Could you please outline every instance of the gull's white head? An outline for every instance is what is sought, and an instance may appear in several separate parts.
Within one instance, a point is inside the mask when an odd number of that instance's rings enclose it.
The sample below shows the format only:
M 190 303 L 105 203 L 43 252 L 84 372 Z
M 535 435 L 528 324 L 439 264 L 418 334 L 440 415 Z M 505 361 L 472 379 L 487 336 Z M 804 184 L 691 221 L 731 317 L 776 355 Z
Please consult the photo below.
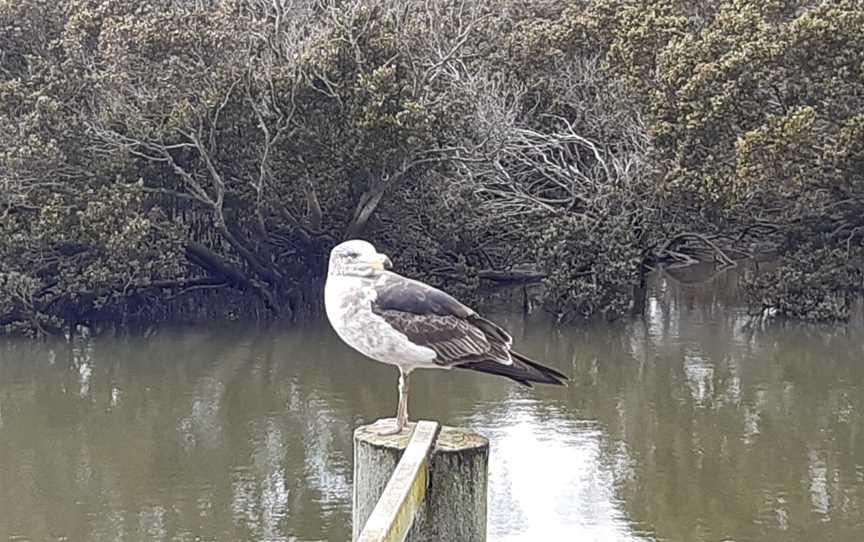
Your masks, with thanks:
M 348 276 L 371 277 L 392 266 L 390 259 L 385 255 L 377 252 L 371 243 L 361 240 L 350 240 L 342 243 L 333 248 L 330 254 L 328 276 Z

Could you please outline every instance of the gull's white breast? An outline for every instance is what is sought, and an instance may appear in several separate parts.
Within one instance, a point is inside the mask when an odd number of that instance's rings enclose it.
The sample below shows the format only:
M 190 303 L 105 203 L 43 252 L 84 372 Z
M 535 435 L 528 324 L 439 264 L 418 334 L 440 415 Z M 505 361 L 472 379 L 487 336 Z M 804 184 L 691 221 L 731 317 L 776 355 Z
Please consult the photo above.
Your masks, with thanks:
M 392 327 L 381 317 L 372 311 L 372 304 L 376 298 L 375 284 L 374 279 L 346 276 L 330 276 L 325 284 L 325 309 L 331 325 L 342 340 L 356 350 L 377 361 L 400 366 L 407 369 L 423 367 L 440 367 L 434 364 L 436 353 L 432 349 L 412 343 L 405 335 Z

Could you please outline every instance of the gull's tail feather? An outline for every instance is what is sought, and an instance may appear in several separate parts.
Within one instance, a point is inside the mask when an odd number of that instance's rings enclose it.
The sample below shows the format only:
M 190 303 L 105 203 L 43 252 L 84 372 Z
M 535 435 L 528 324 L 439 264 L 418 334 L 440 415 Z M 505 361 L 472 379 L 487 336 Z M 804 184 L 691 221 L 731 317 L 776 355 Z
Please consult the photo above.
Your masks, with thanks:
M 505 365 L 497 361 L 488 360 L 457 365 L 457 368 L 467 369 L 506 377 L 531 388 L 532 383 L 539 383 L 555 385 L 565 385 L 569 378 L 561 372 L 543 365 L 515 351 L 511 351 L 513 361 L 512 365 Z

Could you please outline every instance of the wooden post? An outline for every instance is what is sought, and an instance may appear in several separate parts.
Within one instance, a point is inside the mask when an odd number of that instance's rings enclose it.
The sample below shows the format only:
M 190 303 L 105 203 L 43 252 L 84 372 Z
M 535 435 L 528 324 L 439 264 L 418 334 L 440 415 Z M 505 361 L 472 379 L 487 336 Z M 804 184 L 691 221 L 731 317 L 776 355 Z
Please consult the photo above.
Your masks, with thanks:
M 430 459 L 440 428 L 436 422 L 422 421 L 414 426 L 410 439 L 382 493 L 366 521 L 356 542 L 402 542 L 406 540 L 420 509 L 424 504 L 428 489 Z
M 406 540 L 413 542 L 441 541 L 486 542 L 487 473 L 489 445 L 486 438 L 463 429 L 445 426 L 441 429 L 428 463 L 425 498 L 420 503 Z M 380 436 L 376 434 L 374 425 L 358 427 L 354 434 L 353 540 L 358 540 L 367 520 L 381 497 L 408 443 L 415 426 L 412 422 L 407 431 L 400 435 Z M 382 502 L 381 506 L 392 507 L 390 515 L 397 518 L 398 510 L 395 505 Z M 416 498 L 417 494 L 407 491 L 405 500 Z

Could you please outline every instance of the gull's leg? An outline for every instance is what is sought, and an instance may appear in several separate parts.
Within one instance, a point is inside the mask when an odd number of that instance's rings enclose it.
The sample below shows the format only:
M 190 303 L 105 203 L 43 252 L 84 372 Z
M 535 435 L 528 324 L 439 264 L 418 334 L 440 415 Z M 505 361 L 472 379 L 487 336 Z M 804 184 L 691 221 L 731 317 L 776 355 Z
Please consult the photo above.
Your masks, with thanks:
M 392 435 L 401 433 L 405 427 L 408 416 L 408 373 L 400 367 L 398 390 L 399 388 L 399 399 L 395 421 L 395 427 L 377 433 L 382 436 Z
M 401 424 L 397 421 L 398 426 L 404 428 L 409 419 L 409 380 L 410 372 L 406 371 L 402 372 L 400 368 L 400 404 L 402 404 L 402 416 Z M 403 393 L 404 395 L 404 401 L 403 398 Z

